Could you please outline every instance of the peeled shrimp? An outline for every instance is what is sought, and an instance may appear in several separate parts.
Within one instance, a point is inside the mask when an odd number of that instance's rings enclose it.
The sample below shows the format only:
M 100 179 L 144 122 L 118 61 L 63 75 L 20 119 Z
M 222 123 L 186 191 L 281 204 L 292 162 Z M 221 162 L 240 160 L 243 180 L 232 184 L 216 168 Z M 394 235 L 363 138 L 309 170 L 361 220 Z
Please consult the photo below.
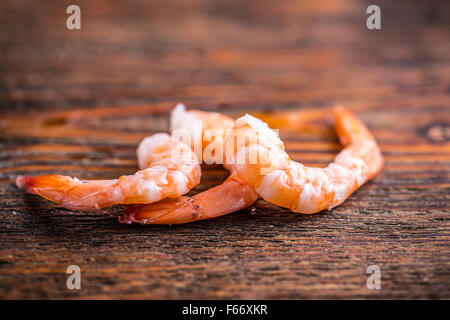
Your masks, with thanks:
M 254 137 L 239 148 L 227 148 L 233 161 L 233 166 L 238 176 L 249 185 L 253 187 L 262 198 L 271 203 L 288 208 L 295 212 L 309 214 L 316 213 L 325 209 L 331 209 L 341 204 L 357 189 L 381 170 L 383 163 L 383 159 L 377 143 L 366 127 L 350 112 L 339 107 L 334 109 L 335 123 L 336 130 L 341 142 L 345 147 L 326 168 L 307 167 L 300 163 L 291 160 L 285 151 L 283 143 L 275 132 L 270 129 L 266 123 L 248 114 L 236 120 L 233 134 L 228 135 L 227 139 L 233 146 L 235 137 Z
M 141 142 L 137 150 L 140 170 L 133 175 L 122 176 L 113 180 L 96 180 L 82 181 L 68 176 L 56 175 L 26 176 L 19 176 L 16 180 L 16 185 L 30 193 L 39 195 L 66 208 L 76 210 L 92 210 L 119 204 L 142 203 L 152 203 L 167 198 L 174 198 L 186 193 L 200 182 L 201 169 L 198 160 L 189 146 L 164 133 L 160 133 L 146 138 Z
M 191 146 L 200 162 L 208 164 L 224 164 L 226 155 L 225 150 L 225 143 L 226 135 L 233 129 L 234 121 L 232 118 L 216 112 L 209 112 L 197 110 L 192 110 L 186 111 L 185 107 L 181 102 L 171 111 L 170 124 L 170 129 L 172 137 L 177 138 Z
M 163 224 L 178 224 L 213 218 L 243 209 L 250 206 L 257 200 L 258 196 L 254 189 L 237 176 L 232 165 L 224 165 L 232 173 L 222 184 L 190 197 L 183 196 L 173 199 L 168 199 L 147 205 L 133 205 L 127 206 L 123 216 L 119 217 L 120 223 Z M 178 129 L 182 135 L 184 131 L 193 138 L 191 142 L 193 148 L 197 147 L 202 153 L 197 156 L 206 163 L 224 163 L 225 157 L 225 144 L 227 132 L 234 126 L 234 120 L 218 113 L 193 110 L 186 111 L 184 105 L 178 104 L 171 114 L 171 132 L 174 137 Z M 212 152 L 207 152 L 209 148 Z
M 249 207 L 257 200 L 258 196 L 254 189 L 247 184 L 241 179 L 237 175 L 231 174 L 225 182 L 219 185 L 191 197 L 183 196 L 173 199 L 166 199 L 159 202 L 146 205 L 133 205 L 127 206 L 123 216 L 119 217 L 119 221 L 123 223 L 162 224 L 178 224 L 214 218 Z

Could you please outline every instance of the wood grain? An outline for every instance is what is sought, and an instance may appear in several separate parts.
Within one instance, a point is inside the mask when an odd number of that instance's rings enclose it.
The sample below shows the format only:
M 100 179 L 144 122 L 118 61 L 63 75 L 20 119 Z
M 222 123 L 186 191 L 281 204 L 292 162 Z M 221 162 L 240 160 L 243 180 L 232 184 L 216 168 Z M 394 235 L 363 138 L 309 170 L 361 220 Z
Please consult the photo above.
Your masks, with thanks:
M 65 28 L 66 3 L 59 1 L 3 1 L 0 5 L 0 201 L 0 299 L 73 298 L 148 298 L 152 299 L 273 298 L 450 298 L 449 210 L 450 206 L 450 27 L 448 1 L 378 1 L 382 10 L 382 31 L 368 31 L 365 26 L 367 1 L 255 1 L 203 0 L 150 1 L 76 1 L 82 10 L 82 30 L 70 31 Z M 181 100 L 191 108 L 219 111 L 231 115 L 287 110 L 320 110 L 340 103 L 355 111 L 370 128 L 379 142 L 387 162 L 381 174 L 350 197 L 341 207 L 312 216 L 298 215 L 260 200 L 251 208 L 213 220 L 177 226 L 128 226 L 117 223 L 120 205 L 100 212 L 75 212 L 58 207 L 38 197 L 24 194 L 13 185 L 18 174 L 60 173 L 85 178 L 111 178 L 136 171 L 135 147 L 144 136 L 168 129 L 168 111 Z M 325 166 L 340 148 L 328 118 L 297 131 L 280 130 L 291 157 L 308 165 Z M 205 167 L 202 182 L 192 193 L 200 192 L 225 180 L 226 172 L 219 166 Z M 66 289 L 66 268 L 75 263 L 82 270 L 82 290 Z M 370 265 L 380 266 L 382 290 L 368 290 L 366 269 Z

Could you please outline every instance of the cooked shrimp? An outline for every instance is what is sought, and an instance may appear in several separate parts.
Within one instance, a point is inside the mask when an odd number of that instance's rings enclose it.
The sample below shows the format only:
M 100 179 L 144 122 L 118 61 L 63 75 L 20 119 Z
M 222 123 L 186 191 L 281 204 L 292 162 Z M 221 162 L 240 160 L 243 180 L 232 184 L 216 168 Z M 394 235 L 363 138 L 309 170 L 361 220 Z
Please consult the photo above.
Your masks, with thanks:
M 308 132 L 328 132 L 328 128 L 320 123 L 315 123 L 324 121 L 324 116 L 330 110 L 322 109 L 296 109 L 292 110 L 269 112 L 255 113 L 253 116 L 267 123 L 270 127 L 275 128 L 283 129 L 283 131 Z
M 256 137 L 256 140 L 252 140 L 236 150 L 227 147 L 227 151 L 232 150 L 235 171 L 246 183 L 253 187 L 262 198 L 271 203 L 288 208 L 296 212 L 309 214 L 333 208 L 339 205 L 364 183 L 375 176 L 382 169 L 383 159 L 378 146 L 372 135 L 364 125 L 350 112 L 342 108 L 334 108 L 336 130 L 341 142 L 345 147 L 326 168 L 320 168 L 308 167 L 291 160 L 285 151 L 283 143 L 275 132 L 270 129 L 266 123 L 250 115 L 246 115 L 236 120 L 233 134 L 228 135 L 227 140 L 245 136 Z M 256 161 L 251 162 L 250 154 L 253 154 Z
M 16 180 L 16 185 L 30 193 L 39 195 L 66 208 L 76 210 L 86 210 L 97 209 L 118 204 L 143 203 L 152 203 L 167 198 L 177 197 L 186 193 L 200 182 L 201 170 L 197 158 L 189 146 L 175 139 L 164 133 L 160 133 L 146 138 L 141 142 L 137 150 L 140 170 L 133 175 L 122 176 L 113 180 L 97 180 L 81 181 L 76 178 L 59 175 L 19 176 Z
M 172 134 L 179 129 L 183 129 L 189 131 L 193 137 L 201 137 L 208 129 L 231 129 L 234 124 L 234 120 L 228 116 L 215 112 L 209 112 L 198 110 L 192 110 L 186 111 L 184 104 L 180 103 L 171 111 L 170 126 L 170 130 Z
M 127 206 L 123 216 L 119 217 L 120 223 L 163 224 L 178 224 L 213 218 L 243 209 L 250 206 L 257 200 L 258 196 L 254 189 L 233 173 L 233 166 L 225 166 L 231 173 L 227 180 L 222 184 L 190 197 L 183 196 L 175 199 L 168 199 L 148 205 L 135 205 Z M 173 135 L 176 130 L 187 130 L 193 137 L 192 146 L 200 144 L 204 161 L 208 163 L 223 163 L 225 152 L 224 148 L 227 131 L 233 127 L 234 120 L 218 113 L 193 110 L 186 111 L 184 105 L 178 104 L 171 114 L 171 130 Z M 212 152 L 204 152 L 210 148 Z
M 254 189 L 244 182 L 236 175 L 232 174 L 222 184 L 190 197 L 184 196 L 173 199 L 168 199 L 155 203 L 147 205 L 133 205 L 127 206 L 123 216 L 119 217 L 119 222 L 124 223 L 159 224 L 179 224 L 208 219 L 220 216 L 243 209 L 250 206 L 257 200 L 258 196 Z
M 227 133 L 231 130 L 234 124 L 234 119 L 216 112 L 209 112 L 197 110 L 192 110 L 186 111 L 184 104 L 180 103 L 171 111 L 170 124 L 170 130 L 173 137 L 179 139 L 187 144 L 191 145 L 199 160 L 207 164 L 225 164 L 225 141 Z

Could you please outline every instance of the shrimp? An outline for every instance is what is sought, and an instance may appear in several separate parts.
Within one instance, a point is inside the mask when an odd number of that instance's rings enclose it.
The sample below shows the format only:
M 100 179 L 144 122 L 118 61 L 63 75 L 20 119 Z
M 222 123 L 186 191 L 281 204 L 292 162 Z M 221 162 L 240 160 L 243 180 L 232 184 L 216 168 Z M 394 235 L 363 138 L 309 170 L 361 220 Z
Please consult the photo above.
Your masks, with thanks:
M 192 110 L 186 111 L 184 104 L 180 103 L 171 111 L 170 124 L 170 130 L 173 137 L 178 138 L 191 146 L 196 154 L 199 160 L 207 164 L 225 164 L 225 156 L 226 158 L 225 147 L 226 135 L 233 128 L 234 120 L 229 117 L 216 112 L 209 112 L 197 110 Z
M 109 180 L 96 180 L 80 181 L 79 179 L 61 175 L 17 176 L 16 185 L 30 193 L 39 195 L 66 208 L 74 210 L 86 210 L 97 209 L 118 204 L 143 203 L 152 203 L 167 198 L 174 198 L 186 193 L 200 182 L 201 169 L 197 158 L 189 146 L 164 133 L 159 133 L 144 139 L 140 144 L 137 150 L 140 170 L 133 175 L 122 176 L 117 179 Z
M 231 174 L 222 184 L 197 194 L 191 197 L 184 196 L 173 199 L 166 199 L 159 202 L 147 205 L 131 205 L 126 207 L 124 215 L 119 217 L 119 222 L 129 224 L 133 223 L 150 224 L 179 224 L 208 219 L 217 217 L 249 207 L 257 200 L 258 195 L 251 186 L 247 184 L 235 174 Z
M 254 189 L 235 174 L 233 166 L 224 164 L 231 174 L 222 184 L 190 197 L 184 196 L 173 199 L 168 199 L 148 205 L 131 205 L 126 207 L 123 215 L 118 217 L 121 223 L 162 224 L 178 224 L 213 218 L 243 209 L 250 206 L 257 200 L 258 196 Z M 221 150 L 225 145 L 227 131 L 233 127 L 234 120 L 218 113 L 193 110 L 186 111 L 184 105 L 178 104 L 171 114 L 171 131 L 173 135 L 176 130 L 187 130 L 193 138 L 192 147 L 201 143 L 204 163 L 224 163 L 225 150 Z M 209 148 L 213 149 L 211 153 L 205 152 Z M 215 154 L 218 150 L 221 154 Z
M 191 135 L 198 140 L 194 142 L 203 142 L 197 138 L 207 135 L 207 131 L 216 129 L 220 130 L 225 129 L 232 129 L 234 122 L 232 118 L 216 112 L 209 112 L 198 110 L 192 110 L 186 111 L 184 104 L 180 103 L 171 111 L 170 124 L 170 130 L 172 134 L 177 130 L 182 129 L 187 130 Z M 209 141 L 202 141 L 207 142 Z
M 227 142 L 235 137 L 254 136 L 257 140 L 252 140 L 237 149 L 227 148 L 227 151 L 231 152 L 235 162 L 233 166 L 237 174 L 244 182 L 253 187 L 264 200 L 277 205 L 288 208 L 295 212 L 309 214 L 320 212 L 325 209 L 329 210 L 343 203 L 353 192 L 379 172 L 383 165 L 383 158 L 376 142 L 369 130 L 349 111 L 338 106 L 334 111 L 336 130 L 341 142 L 345 147 L 326 168 L 307 167 L 300 163 L 291 160 L 285 151 L 283 143 L 275 132 L 270 129 L 266 123 L 248 114 L 236 120 L 233 133 L 228 135 Z M 252 162 L 251 155 L 257 160 Z M 230 142 L 234 145 L 234 139 Z

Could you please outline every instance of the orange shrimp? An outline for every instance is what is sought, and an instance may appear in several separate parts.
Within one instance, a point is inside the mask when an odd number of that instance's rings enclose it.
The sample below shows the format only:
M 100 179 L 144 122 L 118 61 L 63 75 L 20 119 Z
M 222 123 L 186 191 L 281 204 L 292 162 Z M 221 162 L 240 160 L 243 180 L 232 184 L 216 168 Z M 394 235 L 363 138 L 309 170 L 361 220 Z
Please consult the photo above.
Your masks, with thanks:
M 126 207 L 124 215 L 119 217 L 120 223 L 163 224 L 178 224 L 213 218 L 243 209 L 250 206 L 257 200 L 258 196 L 254 189 L 247 184 L 235 174 L 232 165 L 224 165 L 232 173 L 222 184 L 190 197 L 183 196 L 175 199 L 168 199 L 148 205 L 131 205 Z M 178 104 L 171 114 L 171 131 L 173 135 L 176 130 L 184 129 L 188 131 L 190 135 L 195 137 L 192 142 L 192 146 L 200 144 L 203 155 L 201 155 L 205 163 L 223 163 L 225 155 L 225 143 L 227 131 L 233 127 L 234 120 L 218 113 L 193 110 L 186 111 L 184 105 Z M 203 152 L 211 147 L 212 153 Z M 214 152 L 221 151 L 219 156 Z
M 248 114 L 236 120 L 233 133 L 227 136 L 227 144 L 234 145 L 234 137 L 256 137 L 239 148 L 227 148 L 227 151 L 233 153 L 229 156 L 234 160 L 233 166 L 238 176 L 255 189 L 262 198 L 271 203 L 288 208 L 295 212 L 309 214 L 333 208 L 339 205 L 364 183 L 375 176 L 381 170 L 383 163 L 383 158 L 376 142 L 369 130 L 350 112 L 339 107 L 334 109 L 335 121 L 335 127 L 341 142 L 345 147 L 326 168 L 318 168 L 308 167 L 291 160 L 284 149 L 284 145 L 275 132 L 270 129 L 266 123 Z
M 258 196 L 254 189 L 247 184 L 235 174 L 231 174 L 224 183 L 195 195 L 191 197 L 183 196 L 173 199 L 167 199 L 148 205 L 131 205 L 126 207 L 124 215 L 119 217 L 120 223 L 163 224 L 179 224 L 208 219 L 217 217 L 249 207 L 257 200 Z
M 137 150 L 140 170 L 133 175 L 122 176 L 117 179 L 109 180 L 98 180 L 80 181 L 79 179 L 61 175 L 17 176 L 16 185 L 30 193 L 39 195 L 66 208 L 76 210 L 92 210 L 119 204 L 142 203 L 152 203 L 167 198 L 174 198 L 186 193 L 200 182 L 201 169 L 198 160 L 189 146 L 175 139 L 164 133 L 160 133 L 146 138 L 141 142 Z

